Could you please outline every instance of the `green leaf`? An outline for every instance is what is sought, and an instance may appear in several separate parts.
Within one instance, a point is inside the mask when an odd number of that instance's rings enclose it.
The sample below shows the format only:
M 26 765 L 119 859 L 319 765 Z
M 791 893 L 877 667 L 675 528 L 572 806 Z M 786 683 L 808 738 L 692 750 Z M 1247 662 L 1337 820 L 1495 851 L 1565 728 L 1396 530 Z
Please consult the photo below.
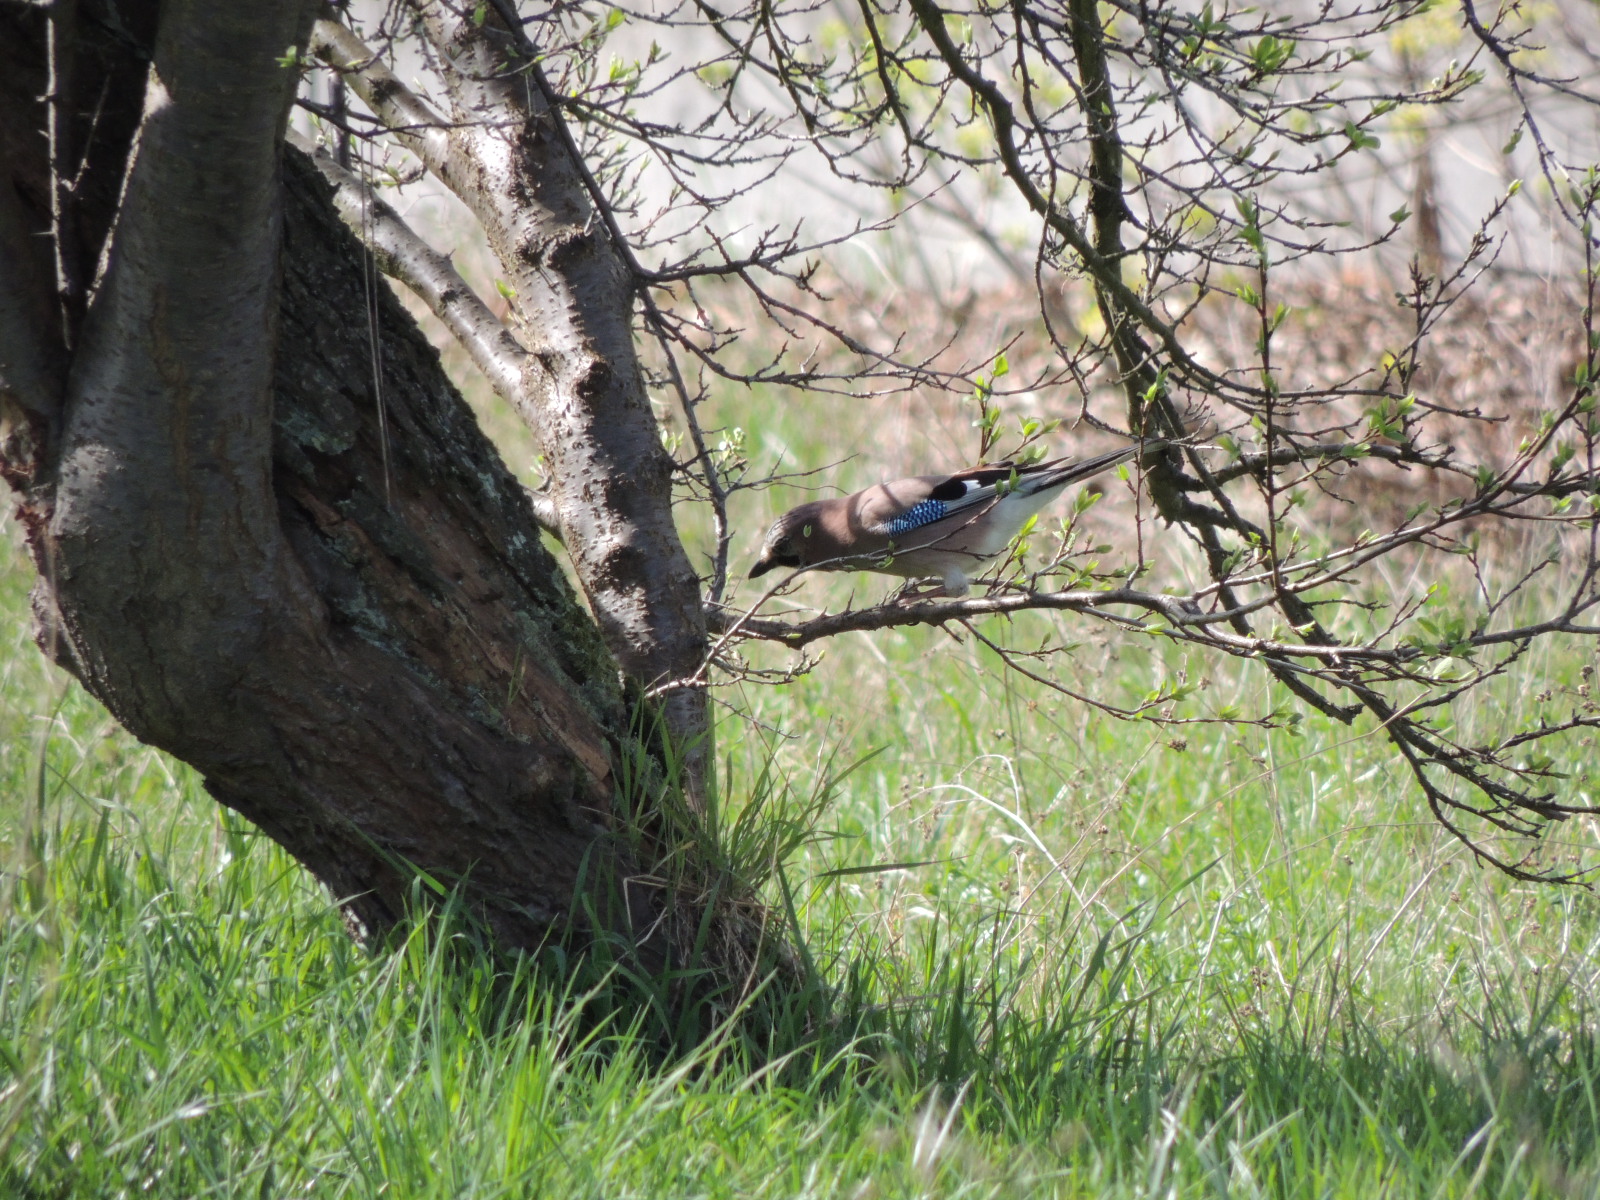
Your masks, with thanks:
M 1284 40 L 1268 34 L 1255 42 L 1250 51 L 1252 60 L 1260 74 L 1269 74 L 1279 69 L 1292 55 L 1295 44 L 1292 40 Z
M 1347 121 L 1344 127 L 1344 131 L 1354 149 L 1358 151 L 1365 149 L 1377 149 L 1381 144 L 1381 139 L 1367 132 L 1352 121 Z

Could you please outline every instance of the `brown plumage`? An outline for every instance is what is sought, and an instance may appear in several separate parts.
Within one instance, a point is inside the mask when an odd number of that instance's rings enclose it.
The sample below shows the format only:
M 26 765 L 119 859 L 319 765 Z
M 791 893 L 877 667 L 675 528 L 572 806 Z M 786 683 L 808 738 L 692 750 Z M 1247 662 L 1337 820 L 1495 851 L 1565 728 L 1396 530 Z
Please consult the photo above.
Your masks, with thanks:
M 1009 462 L 975 467 L 950 475 L 917 476 L 882 483 L 848 496 L 814 501 L 794 507 L 773 523 L 750 575 L 753 579 L 779 567 L 837 570 L 871 570 L 909 578 L 940 577 L 945 595 L 958 596 L 967 592 L 972 578 L 1003 554 L 1029 517 L 1053 501 L 1066 487 L 1149 451 L 1160 450 L 1165 442 L 1146 442 L 1076 462 L 1060 459 L 1020 466 Z

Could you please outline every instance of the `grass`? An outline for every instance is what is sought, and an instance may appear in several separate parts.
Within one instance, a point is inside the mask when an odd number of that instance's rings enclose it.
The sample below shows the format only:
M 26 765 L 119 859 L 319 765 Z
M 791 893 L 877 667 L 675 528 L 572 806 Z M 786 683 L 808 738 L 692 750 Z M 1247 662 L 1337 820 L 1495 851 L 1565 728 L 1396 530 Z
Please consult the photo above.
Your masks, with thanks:
M 1431 1196 L 1591 1196 L 1600 1185 L 1596 903 L 1581 891 L 1522 888 L 1474 867 L 1422 817 L 1375 740 L 1308 721 L 1299 736 L 1201 725 L 1176 750 L 1170 733 L 1039 702 L 972 651 L 925 630 L 859 644 L 804 682 L 748 699 L 762 721 L 810 732 L 796 739 L 723 731 L 736 796 L 765 764 L 804 794 L 837 750 L 891 745 L 842 781 L 822 838 L 801 849 L 785 871 L 814 955 L 846 995 L 839 1021 L 783 1061 L 758 1070 L 727 1037 L 665 1061 L 623 1019 L 586 1020 L 591 1000 L 528 977 L 499 978 L 443 918 L 377 956 L 353 947 L 331 902 L 281 851 L 217 808 L 187 770 L 134 743 L 26 644 L 23 567 L 15 553 L 0 588 L 0 773 L 6 879 L 0 958 L 0 1190 L 16 1196 Z M 1103 685 L 1126 691 L 1175 664 L 1123 646 Z M 1248 701 L 1258 683 L 1213 682 Z
M 134 742 L 28 643 L 23 556 L 0 545 L 0 1194 L 21 1196 L 690 1197 L 708 1196 L 1565 1197 L 1600 1195 L 1600 908 L 1587 892 L 1523 886 L 1481 869 L 1433 824 L 1379 737 L 1308 717 L 1296 730 L 1120 723 L 1015 679 L 981 648 L 930 629 L 840 640 L 816 672 L 783 689 L 746 688 L 727 695 L 750 719 L 723 723 L 729 795 L 799 805 L 837 778 L 819 833 L 791 856 L 771 900 L 795 906 L 810 954 L 841 993 L 832 1018 L 776 1062 L 757 1062 L 727 1033 L 671 1058 L 604 993 L 529 972 L 499 975 L 447 912 L 375 955 L 350 943 L 333 902 L 278 849 L 212 803 L 189 770 Z M 1180 676 L 1202 683 L 1193 712 L 1271 707 L 1260 675 L 1078 626 L 1074 668 L 1096 696 L 1127 703 Z M 1455 715 L 1461 725 L 1495 729 L 1532 712 L 1531 685 L 1575 688 L 1590 651 L 1552 642 Z M 826 461 L 796 415 L 773 411 L 763 434 L 797 461 Z M 801 600 L 819 604 L 882 585 L 850 577 L 808 583 Z M 1575 820 L 1553 834 L 1552 856 L 1594 850 L 1593 823 Z M 827 424 L 835 444 L 872 445 L 859 410 Z M 793 497 L 763 494 L 734 515 L 753 531 Z M 1047 628 L 1021 621 L 1010 635 L 1021 645 Z M 905 463 L 844 467 L 865 479 Z

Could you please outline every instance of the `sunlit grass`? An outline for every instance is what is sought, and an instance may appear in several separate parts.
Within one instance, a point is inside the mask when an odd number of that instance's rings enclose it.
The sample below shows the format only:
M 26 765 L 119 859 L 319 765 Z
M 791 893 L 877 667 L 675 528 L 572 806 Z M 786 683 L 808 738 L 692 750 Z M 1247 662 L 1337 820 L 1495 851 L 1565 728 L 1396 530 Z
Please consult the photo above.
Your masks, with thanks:
M 279 849 L 215 806 L 188 770 L 135 743 L 29 644 L 24 558 L 9 542 L 0 591 L 0 1194 L 31 1196 L 1420 1196 L 1585 1196 L 1600 1188 L 1598 912 L 1586 892 L 1519 885 L 1481 868 L 1432 821 L 1375 727 L 1307 719 L 1295 729 L 1118 722 L 1016 678 L 974 641 L 927 628 L 839 639 L 814 673 L 784 688 L 737 687 L 719 736 L 731 804 L 757 791 L 799 803 L 859 758 L 768 899 L 799 914 L 808 952 L 840 992 L 833 1015 L 776 1063 L 757 1063 L 729 1036 L 669 1059 L 613 1009 L 528 974 L 508 979 L 446 918 L 373 955 L 350 943 L 333 904 Z M 1202 685 L 1185 712 L 1268 711 L 1277 703 L 1261 673 L 1075 623 L 1031 622 L 1004 632 L 1021 644 L 1057 627 L 1082 690 L 1123 705 L 1180 676 Z M 1528 718 L 1543 687 L 1577 688 L 1588 651 L 1555 642 L 1456 715 L 1483 731 Z M 807 582 L 798 601 L 821 607 L 887 584 L 861 575 Z M 737 519 L 750 538 L 797 494 L 740 496 Z M 796 418 L 774 413 L 771 436 L 809 460 L 823 451 Z M 1550 856 L 1594 850 L 1594 824 L 1577 819 L 1552 832 Z M 865 434 L 843 407 L 829 438 Z M 863 462 L 846 487 L 902 466 Z

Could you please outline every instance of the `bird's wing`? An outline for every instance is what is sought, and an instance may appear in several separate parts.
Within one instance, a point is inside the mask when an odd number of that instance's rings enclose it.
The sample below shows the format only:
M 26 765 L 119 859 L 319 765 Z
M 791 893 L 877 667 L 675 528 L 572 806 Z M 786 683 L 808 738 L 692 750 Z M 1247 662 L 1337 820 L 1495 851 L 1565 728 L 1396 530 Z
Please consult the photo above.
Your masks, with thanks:
M 867 532 L 891 539 L 903 538 L 917 530 L 964 513 L 974 514 L 995 500 L 1000 484 L 1012 482 L 1016 469 L 1012 463 L 976 467 L 947 476 L 920 476 L 886 482 L 860 493 L 856 511 L 861 528 Z
M 856 509 L 862 529 L 887 538 L 902 538 L 921 528 L 965 514 L 969 520 L 988 510 L 999 499 L 1014 492 L 1026 495 L 1066 486 L 1128 460 L 1147 449 L 1158 448 L 1165 443 L 1147 443 L 1143 446 L 1130 446 L 1074 462 L 1064 458 L 1023 465 L 1008 462 L 980 465 L 946 476 L 919 476 L 885 483 L 860 493 Z

